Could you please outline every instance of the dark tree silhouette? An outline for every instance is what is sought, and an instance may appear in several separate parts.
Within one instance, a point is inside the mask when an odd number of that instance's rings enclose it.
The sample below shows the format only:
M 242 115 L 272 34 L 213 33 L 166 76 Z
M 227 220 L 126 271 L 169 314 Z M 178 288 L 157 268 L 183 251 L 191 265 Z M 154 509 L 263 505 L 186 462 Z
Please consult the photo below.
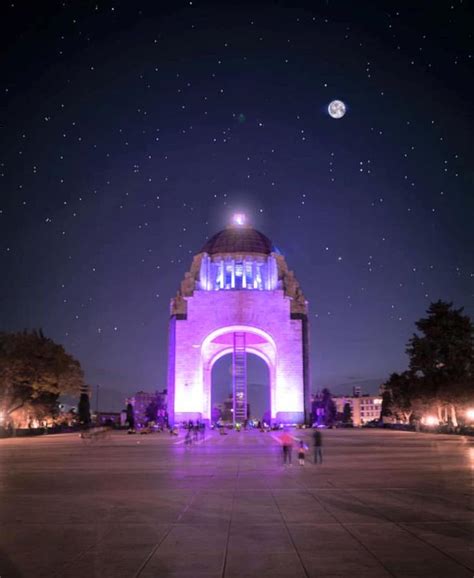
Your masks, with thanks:
M 451 422 L 454 426 L 458 425 L 457 408 L 466 403 L 472 398 L 474 379 L 474 326 L 469 317 L 463 314 L 463 308 L 454 309 L 451 302 L 438 301 L 431 304 L 427 311 L 428 316 L 416 322 L 416 326 L 421 335 L 414 334 L 410 340 L 407 349 L 410 360 L 409 367 L 412 374 L 420 379 L 422 387 L 422 397 L 436 407 L 439 419 L 443 422 Z
M 410 339 L 407 350 L 410 359 L 409 366 L 411 372 L 420 374 L 424 377 L 436 383 L 454 383 L 472 376 L 474 365 L 474 327 L 469 317 L 463 314 L 463 308 L 453 310 L 453 303 L 439 301 L 431 304 L 427 311 L 428 317 L 417 321 L 416 326 L 422 336 L 416 334 Z
M 132 404 L 128 402 L 126 409 L 126 417 L 129 428 L 129 429 L 133 429 L 135 428 L 135 424 L 134 409 Z
M 324 412 L 324 424 L 329 427 L 333 426 L 336 420 L 337 410 L 336 406 L 333 400 L 329 389 L 325 388 L 321 391 L 322 395 L 322 405 Z
M 393 415 L 392 409 L 391 398 L 391 393 L 388 388 L 384 384 L 384 389 L 382 393 L 382 400 L 381 411 L 380 418 L 389 417 Z
M 145 411 L 145 415 L 147 420 L 147 422 L 156 422 L 157 420 L 158 409 L 158 404 L 156 400 L 152 400 L 148 405 Z
M 424 394 L 420 381 L 416 376 L 409 372 L 393 373 L 384 385 L 383 410 L 385 415 L 392 415 L 398 419 L 406 423 L 410 422 L 410 420 L 417 404 L 419 406 Z
M 352 410 L 351 406 L 347 401 L 344 405 L 343 410 L 342 420 L 344 424 L 348 424 L 352 423 Z
M 89 397 L 87 393 L 81 393 L 78 406 L 78 414 L 79 422 L 84 425 L 88 426 L 91 422 L 90 406 L 90 402 Z
M 385 389 L 383 408 L 384 416 L 388 412 L 407 423 L 414 417 L 419 419 L 427 410 L 437 413 L 439 421 L 458 426 L 458 410 L 472 399 L 474 364 L 474 327 L 469 317 L 463 314 L 463 308 L 454 309 L 451 302 L 438 301 L 428 306 L 427 317 L 419 319 L 415 324 L 419 332 L 410 338 L 406 351 L 409 357 L 409 370 L 400 374 L 394 373 L 384 385 Z

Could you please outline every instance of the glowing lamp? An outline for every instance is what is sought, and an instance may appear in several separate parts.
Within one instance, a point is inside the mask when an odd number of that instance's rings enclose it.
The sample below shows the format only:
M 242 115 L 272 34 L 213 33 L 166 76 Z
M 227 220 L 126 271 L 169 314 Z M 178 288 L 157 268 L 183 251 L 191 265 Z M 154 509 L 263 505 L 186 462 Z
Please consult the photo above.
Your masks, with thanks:
M 237 226 L 244 226 L 246 223 L 246 218 L 245 214 L 241 213 L 237 213 L 233 215 L 232 219 L 232 223 Z
M 469 408 L 466 412 L 466 416 L 470 421 L 474 421 L 474 408 Z
M 439 424 L 439 419 L 433 416 L 426 416 L 424 419 L 424 421 L 425 425 L 432 426 L 440 425 Z

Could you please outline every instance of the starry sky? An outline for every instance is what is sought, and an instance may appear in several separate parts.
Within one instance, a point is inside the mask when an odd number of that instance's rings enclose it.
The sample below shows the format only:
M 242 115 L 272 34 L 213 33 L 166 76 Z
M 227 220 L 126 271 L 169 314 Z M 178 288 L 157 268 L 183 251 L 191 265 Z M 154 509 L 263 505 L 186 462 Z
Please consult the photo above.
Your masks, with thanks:
M 328 386 L 335 392 L 349 392 L 354 383 L 371 393 L 393 371 L 406 369 L 405 345 L 432 300 L 447 299 L 474 315 L 472 112 L 472 5 L 465 1 L 359 3 L 348 1 L 200 2 L 51 1 L 32 3 L 14 0 L 0 4 L 0 330 L 12 331 L 40 327 L 81 361 L 88 384 L 101 386 L 101 409 L 121 409 L 124 397 L 136 391 L 166 388 L 168 305 L 192 259 L 210 235 L 225 227 L 234 211 L 244 211 L 253 225 L 272 239 L 298 278 L 310 306 L 313 390 Z M 331 119 L 326 108 L 333 99 L 343 99 L 348 110 L 342 119 Z M 261 366 L 248 379 L 258 382 L 264 379 Z

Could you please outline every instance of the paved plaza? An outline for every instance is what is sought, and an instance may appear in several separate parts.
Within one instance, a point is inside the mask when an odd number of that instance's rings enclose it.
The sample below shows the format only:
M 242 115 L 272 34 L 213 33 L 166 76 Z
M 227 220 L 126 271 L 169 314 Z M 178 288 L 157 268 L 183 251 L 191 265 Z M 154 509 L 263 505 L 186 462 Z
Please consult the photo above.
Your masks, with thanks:
M 0 578 L 29 577 L 207 577 L 211 578 L 270 577 L 353 577 L 362 578 L 415 577 L 472 578 L 474 572 L 472 478 L 474 462 L 474 441 L 464 437 L 371 430 L 330 430 L 324 432 L 324 464 L 315 466 L 311 460 L 301 467 L 293 455 L 293 466 L 282 466 L 279 443 L 272 433 L 231 432 L 224 437 L 209 431 L 204 440 L 187 449 L 182 439 L 160 434 L 127 436 L 125 432 L 115 432 L 107 439 L 88 444 L 72 434 L 0 440 Z M 294 431 L 294 436 L 310 438 L 311 432 Z

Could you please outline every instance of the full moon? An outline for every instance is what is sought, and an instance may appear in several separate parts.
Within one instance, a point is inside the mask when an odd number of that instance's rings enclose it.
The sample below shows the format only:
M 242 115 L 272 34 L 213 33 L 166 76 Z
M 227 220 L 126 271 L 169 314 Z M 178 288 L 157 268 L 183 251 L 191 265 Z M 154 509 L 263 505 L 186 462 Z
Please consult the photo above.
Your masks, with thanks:
M 345 115 L 346 111 L 346 106 L 344 102 L 339 100 L 333 100 L 328 106 L 328 112 L 331 117 L 337 119 L 341 118 Z

